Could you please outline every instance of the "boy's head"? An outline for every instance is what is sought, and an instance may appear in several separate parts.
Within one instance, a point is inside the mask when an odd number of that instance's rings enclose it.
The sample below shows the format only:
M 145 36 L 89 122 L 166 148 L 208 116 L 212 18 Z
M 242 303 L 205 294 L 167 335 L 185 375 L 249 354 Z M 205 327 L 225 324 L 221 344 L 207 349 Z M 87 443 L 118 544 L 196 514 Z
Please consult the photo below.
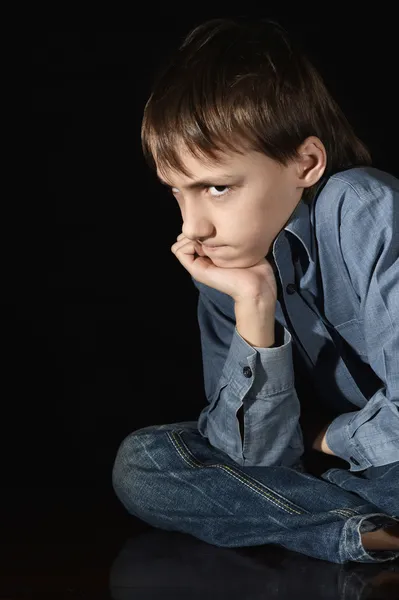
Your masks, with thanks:
M 369 152 L 354 133 L 342 112 L 330 95 L 316 70 L 278 24 L 266 20 L 230 19 L 216 19 L 200 25 L 191 32 L 157 79 L 145 108 L 142 126 L 142 142 L 144 154 L 149 163 L 174 190 L 183 215 L 183 233 L 201 242 L 228 246 L 213 252 L 213 260 L 244 266 L 266 249 L 263 256 L 269 251 L 271 242 L 284 225 L 301 197 L 311 201 L 314 186 L 322 175 L 352 166 L 371 164 Z M 225 198 L 215 198 L 215 188 L 188 188 L 189 184 L 198 179 L 204 179 L 213 186 L 232 186 Z M 233 241 L 249 219 L 251 223 L 235 254 L 227 255 Z M 231 237 L 224 228 L 230 222 Z M 221 177 L 226 171 L 230 179 Z M 249 234 L 256 238 L 251 244 Z M 199 202 L 200 195 L 208 200 Z

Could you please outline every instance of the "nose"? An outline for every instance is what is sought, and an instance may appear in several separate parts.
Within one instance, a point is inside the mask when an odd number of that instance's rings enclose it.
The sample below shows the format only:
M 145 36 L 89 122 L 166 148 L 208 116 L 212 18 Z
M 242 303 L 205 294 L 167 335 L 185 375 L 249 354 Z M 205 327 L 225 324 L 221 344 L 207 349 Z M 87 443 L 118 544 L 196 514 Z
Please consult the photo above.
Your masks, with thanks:
M 197 240 L 205 239 L 212 236 L 213 231 L 213 227 L 210 221 L 201 211 L 199 207 L 194 207 L 191 205 L 189 209 L 186 204 L 184 211 L 182 211 L 183 221 L 182 232 L 188 239 Z

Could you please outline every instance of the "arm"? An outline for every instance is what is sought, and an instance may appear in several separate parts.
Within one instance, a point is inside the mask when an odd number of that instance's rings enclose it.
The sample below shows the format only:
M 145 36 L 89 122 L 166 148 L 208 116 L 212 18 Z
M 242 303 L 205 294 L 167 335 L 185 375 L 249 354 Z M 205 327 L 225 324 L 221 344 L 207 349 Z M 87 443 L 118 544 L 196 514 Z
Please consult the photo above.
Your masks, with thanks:
M 278 465 L 294 465 L 303 453 L 303 442 L 299 422 L 300 408 L 294 385 L 291 339 L 289 332 L 285 330 L 281 347 L 253 347 L 249 342 L 269 344 L 277 339 L 267 327 L 264 332 L 265 338 L 253 337 L 259 335 L 255 320 L 261 318 L 262 310 L 257 314 L 243 308 L 236 314 L 234 301 L 230 297 L 193 280 L 199 290 L 198 313 L 202 350 L 205 391 L 209 403 L 201 413 L 198 424 L 199 431 L 214 446 L 224 451 L 239 464 L 255 466 Z M 242 441 L 237 414 L 241 406 L 244 428 Z
M 326 434 L 329 427 L 329 425 L 327 425 L 321 430 L 314 440 L 312 446 L 312 448 L 318 451 L 325 453 L 325 454 L 334 455 L 334 454 L 328 445 L 326 439 Z
M 332 452 L 350 463 L 352 471 L 388 464 L 399 460 L 399 190 L 383 187 L 375 192 L 372 203 L 354 194 L 350 196 L 350 207 L 342 218 L 340 235 L 342 254 L 354 289 L 360 301 L 360 312 L 367 349 L 367 356 L 371 367 L 382 381 L 381 388 L 372 396 L 361 410 L 340 415 L 329 426 L 325 435 L 325 441 Z

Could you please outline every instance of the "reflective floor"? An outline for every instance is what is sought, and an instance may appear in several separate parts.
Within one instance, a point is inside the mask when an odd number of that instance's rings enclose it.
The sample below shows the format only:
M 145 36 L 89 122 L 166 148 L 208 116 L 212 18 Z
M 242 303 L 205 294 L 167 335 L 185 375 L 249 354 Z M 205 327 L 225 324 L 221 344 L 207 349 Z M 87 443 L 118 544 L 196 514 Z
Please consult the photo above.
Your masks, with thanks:
M 0 600 L 18 599 L 108 599 L 123 600 L 183 598 L 259 600 L 304 598 L 334 600 L 399 599 L 399 564 L 390 563 L 365 565 L 354 563 L 339 565 L 313 559 L 273 546 L 233 549 L 215 547 L 184 534 L 156 530 L 127 515 L 112 495 L 103 491 L 63 490 L 42 491 L 22 489 L 2 492 L 2 520 L 0 582 Z

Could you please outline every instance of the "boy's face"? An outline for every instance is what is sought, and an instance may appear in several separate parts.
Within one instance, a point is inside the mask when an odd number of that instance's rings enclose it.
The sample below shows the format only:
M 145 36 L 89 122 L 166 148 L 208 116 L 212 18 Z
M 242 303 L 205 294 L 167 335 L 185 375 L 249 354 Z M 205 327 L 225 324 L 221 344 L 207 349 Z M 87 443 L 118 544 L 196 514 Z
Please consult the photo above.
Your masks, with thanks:
M 268 254 L 276 237 L 286 224 L 301 198 L 303 187 L 298 186 L 298 166 L 294 161 L 286 167 L 258 152 L 249 151 L 242 155 L 231 153 L 221 155 L 224 161 L 220 164 L 204 162 L 187 151 L 181 154 L 184 164 L 190 173 L 190 178 L 171 170 L 158 172 L 158 176 L 171 187 L 180 208 L 183 221 L 182 232 L 186 237 L 203 245 L 204 253 L 218 266 L 226 268 L 241 267 L 248 267 L 257 263 Z M 205 245 L 217 245 L 222 247 L 211 249 Z M 203 182 L 194 188 L 193 183 Z

